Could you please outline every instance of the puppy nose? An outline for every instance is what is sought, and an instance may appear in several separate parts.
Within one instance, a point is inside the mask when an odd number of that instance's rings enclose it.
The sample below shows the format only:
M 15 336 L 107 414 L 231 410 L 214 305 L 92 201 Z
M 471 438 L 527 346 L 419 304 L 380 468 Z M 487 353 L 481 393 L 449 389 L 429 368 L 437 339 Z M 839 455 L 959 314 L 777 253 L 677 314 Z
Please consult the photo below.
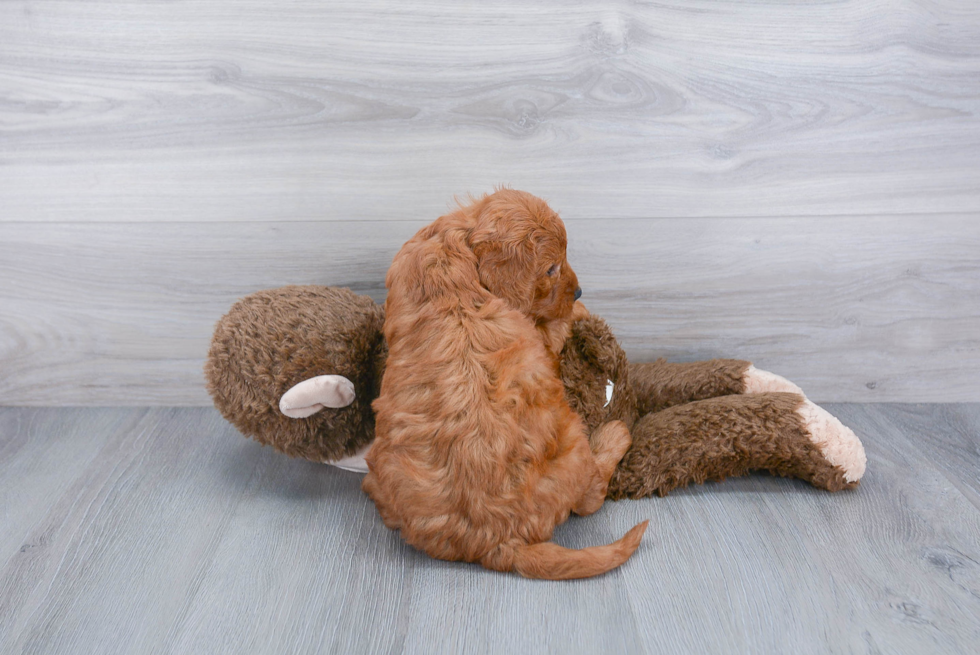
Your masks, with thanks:
M 582 289 L 580 287 L 575 289 L 574 299 L 577 301 L 581 296 L 582 294 Z

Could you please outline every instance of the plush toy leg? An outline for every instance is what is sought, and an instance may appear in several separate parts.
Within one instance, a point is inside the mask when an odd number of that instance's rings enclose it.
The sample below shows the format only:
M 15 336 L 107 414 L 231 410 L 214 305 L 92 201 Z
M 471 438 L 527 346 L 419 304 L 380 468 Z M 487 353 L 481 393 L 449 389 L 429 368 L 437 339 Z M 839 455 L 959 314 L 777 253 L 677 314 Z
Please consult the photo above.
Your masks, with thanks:
M 345 377 L 337 375 L 321 375 L 303 381 L 295 385 L 283 394 L 279 403 L 280 410 L 283 414 L 292 418 L 306 418 L 318 412 L 326 407 L 337 408 L 345 407 L 351 404 L 355 398 L 355 391 L 353 383 Z
M 636 396 L 638 413 L 642 415 L 689 402 L 728 395 L 748 393 L 781 392 L 804 394 L 798 386 L 778 375 L 757 369 L 747 360 L 717 359 L 687 363 L 669 363 L 662 359 L 651 363 L 630 364 L 629 375 Z
M 744 388 L 743 393 L 750 394 L 773 392 L 781 392 L 794 393 L 800 395 L 805 395 L 797 385 L 785 378 L 776 374 L 766 371 L 758 369 L 753 365 L 750 365 L 743 374 L 743 384 Z
M 801 478 L 820 488 L 835 491 L 856 486 L 865 469 L 866 457 L 862 446 L 856 435 L 831 415 L 799 395 L 786 393 L 766 393 L 753 395 L 729 395 L 676 406 L 641 418 L 632 428 L 633 443 L 609 483 L 609 498 L 636 498 L 657 494 L 662 496 L 679 486 L 746 474 L 753 470 L 767 470 L 777 475 Z
M 750 362 L 740 360 L 720 359 L 687 363 L 669 363 L 661 359 L 653 363 L 630 364 L 629 378 L 637 399 L 637 408 L 641 416 L 653 412 L 658 412 L 669 407 L 703 399 L 741 393 L 745 391 L 744 374 L 751 366 Z

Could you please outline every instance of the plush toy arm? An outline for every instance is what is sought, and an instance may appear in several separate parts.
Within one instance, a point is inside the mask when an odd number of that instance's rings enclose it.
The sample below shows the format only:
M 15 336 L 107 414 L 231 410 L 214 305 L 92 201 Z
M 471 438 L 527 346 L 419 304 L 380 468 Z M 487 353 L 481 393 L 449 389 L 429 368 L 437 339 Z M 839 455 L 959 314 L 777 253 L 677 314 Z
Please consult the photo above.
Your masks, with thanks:
M 280 411 L 285 415 L 294 418 L 306 418 L 318 412 L 326 407 L 337 408 L 345 407 L 351 404 L 355 398 L 355 391 L 353 383 L 345 377 L 337 375 L 321 375 L 303 381 L 295 385 L 283 394 L 279 402 Z
M 855 434 L 831 414 L 796 393 L 764 393 L 752 395 L 731 395 L 696 401 L 644 416 L 632 428 L 633 445 L 621 462 L 609 483 L 609 498 L 636 498 L 657 494 L 663 496 L 677 487 L 744 474 L 754 470 L 766 470 L 778 475 L 800 478 L 819 488 L 835 491 L 856 486 L 865 471 L 866 457 L 862 444 Z
M 661 359 L 651 363 L 630 364 L 629 378 L 636 396 L 639 415 L 660 411 L 669 407 L 703 399 L 742 393 L 746 392 L 745 373 L 752 367 L 749 361 L 721 359 L 687 363 L 669 363 Z

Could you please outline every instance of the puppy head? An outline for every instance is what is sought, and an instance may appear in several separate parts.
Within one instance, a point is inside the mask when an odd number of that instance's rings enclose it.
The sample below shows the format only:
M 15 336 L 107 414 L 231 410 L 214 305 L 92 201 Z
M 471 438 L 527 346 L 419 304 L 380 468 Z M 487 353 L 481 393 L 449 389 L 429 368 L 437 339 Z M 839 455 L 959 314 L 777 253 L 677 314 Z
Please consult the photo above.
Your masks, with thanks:
M 577 277 L 566 259 L 567 238 L 563 223 L 556 213 L 541 199 L 524 192 L 507 189 L 502 189 L 475 204 L 476 222 L 469 236 L 469 244 L 477 259 L 477 268 L 481 284 L 492 293 L 537 322 L 568 318 L 571 314 L 574 303 L 580 293 Z

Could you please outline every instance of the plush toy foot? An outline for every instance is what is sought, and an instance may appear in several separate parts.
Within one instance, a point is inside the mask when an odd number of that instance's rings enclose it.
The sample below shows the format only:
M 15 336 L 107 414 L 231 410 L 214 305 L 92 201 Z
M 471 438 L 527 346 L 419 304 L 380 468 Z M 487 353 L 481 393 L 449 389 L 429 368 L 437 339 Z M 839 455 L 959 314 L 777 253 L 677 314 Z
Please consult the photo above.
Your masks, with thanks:
M 812 441 L 829 462 L 843 471 L 845 480 L 849 483 L 856 482 L 862 477 L 866 467 L 866 457 L 861 442 L 851 430 L 845 426 L 835 417 L 809 400 L 805 400 L 796 411 L 802 417 Z M 794 383 L 776 374 L 749 366 L 743 377 L 746 394 L 759 394 L 771 392 L 783 392 L 794 393 L 806 398 L 801 389 Z
M 855 483 L 864 475 L 867 461 L 863 446 L 854 432 L 842 424 L 836 417 L 807 399 L 795 411 L 803 420 L 811 441 L 815 444 L 827 461 L 842 471 L 844 480 L 848 483 Z
M 743 375 L 744 393 L 749 394 L 755 394 L 771 392 L 787 392 L 805 396 L 802 390 L 795 384 L 779 375 L 766 371 L 758 369 L 752 364 L 745 371 Z
M 353 403 L 355 396 L 355 391 L 353 383 L 345 377 L 337 375 L 322 375 L 302 381 L 290 388 L 280 399 L 279 405 L 281 413 L 292 418 L 305 418 L 311 416 L 326 407 L 337 408 L 345 407 Z

